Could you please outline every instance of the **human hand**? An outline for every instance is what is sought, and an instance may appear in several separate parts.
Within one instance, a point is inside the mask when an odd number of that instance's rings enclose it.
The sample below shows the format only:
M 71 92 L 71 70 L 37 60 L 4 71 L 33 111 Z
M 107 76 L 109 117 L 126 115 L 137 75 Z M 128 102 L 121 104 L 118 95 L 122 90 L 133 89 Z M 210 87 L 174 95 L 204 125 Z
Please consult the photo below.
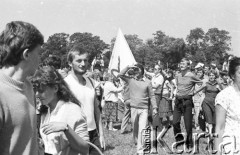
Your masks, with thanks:
M 51 133 L 58 132 L 66 130 L 67 126 L 67 124 L 62 122 L 49 122 L 51 123 L 44 124 L 42 127 L 42 132 L 47 135 Z
M 156 108 L 154 108 L 153 111 L 152 115 L 153 113 L 153 117 L 154 116 L 158 113 Z

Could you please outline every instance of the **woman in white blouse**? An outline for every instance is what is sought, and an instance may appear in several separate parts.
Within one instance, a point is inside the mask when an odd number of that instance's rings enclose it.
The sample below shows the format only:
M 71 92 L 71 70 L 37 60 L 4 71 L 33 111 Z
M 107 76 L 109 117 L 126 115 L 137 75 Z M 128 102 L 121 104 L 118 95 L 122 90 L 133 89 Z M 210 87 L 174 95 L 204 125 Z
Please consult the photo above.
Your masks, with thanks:
M 106 81 L 104 85 L 103 98 L 105 102 L 105 104 L 103 108 L 104 118 L 105 122 L 105 126 L 107 129 L 107 126 L 109 130 L 115 131 L 118 129 L 113 128 L 113 123 L 116 122 L 117 115 L 118 99 L 119 101 L 118 94 L 119 93 L 123 90 L 123 86 L 121 86 L 117 87 L 116 82 L 119 80 L 111 76 L 109 78 L 108 76 L 108 81 Z
M 36 72 L 32 80 L 36 93 L 36 97 L 40 99 L 42 105 L 40 111 L 41 116 L 40 127 L 40 134 L 44 144 L 44 149 L 45 155 L 79 155 L 79 153 L 85 155 L 89 153 L 89 147 L 87 142 L 89 139 L 87 128 L 86 118 L 80 107 L 74 99 L 65 83 L 58 72 L 54 68 L 50 67 L 43 67 Z
M 216 133 L 218 137 L 216 138 L 215 139 L 215 150 L 218 150 L 217 154 L 240 154 L 240 130 L 239 132 L 240 126 L 240 58 L 234 58 L 234 59 L 230 61 L 229 70 L 229 75 L 233 81 L 233 85 L 231 85 L 226 88 L 218 94 L 215 101 L 216 107 Z

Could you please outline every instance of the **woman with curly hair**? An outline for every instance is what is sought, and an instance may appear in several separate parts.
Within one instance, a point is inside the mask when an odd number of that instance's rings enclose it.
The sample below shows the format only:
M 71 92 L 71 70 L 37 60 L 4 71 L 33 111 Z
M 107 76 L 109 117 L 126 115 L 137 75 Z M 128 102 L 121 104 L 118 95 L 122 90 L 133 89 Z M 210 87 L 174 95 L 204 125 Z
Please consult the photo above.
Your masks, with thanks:
M 211 134 L 213 129 L 213 125 L 215 124 L 215 99 L 217 95 L 221 90 L 220 87 L 220 83 L 219 85 L 216 79 L 217 79 L 217 72 L 214 70 L 210 70 L 208 74 L 209 78 L 208 82 L 199 90 L 202 90 L 203 88 L 203 93 L 205 93 L 205 97 L 202 103 L 202 105 L 200 109 L 203 110 L 204 115 L 206 122 L 206 132 L 210 134 Z M 200 91 L 198 90 L 195 94 L 196 94 Z
M 45 148 L 45 155 L 54 154 L 73 155 L 84 154 L 88 154 L 89 147 L 87 142 L 89 139 L 87 128 L 86 118 L 82 111 L 80 106 L 78 105 L 76 101 L 58 72 L 54 68 L 46 66 L 37 70 L 32 80 L 36 94 L 36 96 L 40 101 L 42 105 L 40 109 L 41 118 L 40 123 L 40 134 L 42 138 Z

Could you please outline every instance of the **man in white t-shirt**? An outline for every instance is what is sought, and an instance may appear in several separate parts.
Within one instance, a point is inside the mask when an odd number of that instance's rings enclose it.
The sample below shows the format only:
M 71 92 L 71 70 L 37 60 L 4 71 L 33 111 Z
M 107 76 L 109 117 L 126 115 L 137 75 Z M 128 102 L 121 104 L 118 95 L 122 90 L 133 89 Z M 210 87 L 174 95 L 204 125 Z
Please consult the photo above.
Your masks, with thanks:
M 71 70 L 68 76 L 64 79 L 65 81 L 68 85 L 70 90 L 79 102 L 80 102 L 84 112 L 86 114 L 87 120 L 88 129 L 90 141 L 92 143 L 99 147 L 100 149 L 104 149 L 105 147 L 104 135 L 103 133 L 102 122 L 100 112 L 96 98 L 95 89 L 99 84 L 94 80 L 90 78 L 83 76 L 86 72 L 89 64 L 89 55 L 87 51 L 79 46 L 73 46 L 75 47 L 71 48 L 68 54 L 68 62 L 71 67 Z M 99 154 L 96 150 L 96 149 L 90 147 L 89 153 L 90 155 L 94 155 Z

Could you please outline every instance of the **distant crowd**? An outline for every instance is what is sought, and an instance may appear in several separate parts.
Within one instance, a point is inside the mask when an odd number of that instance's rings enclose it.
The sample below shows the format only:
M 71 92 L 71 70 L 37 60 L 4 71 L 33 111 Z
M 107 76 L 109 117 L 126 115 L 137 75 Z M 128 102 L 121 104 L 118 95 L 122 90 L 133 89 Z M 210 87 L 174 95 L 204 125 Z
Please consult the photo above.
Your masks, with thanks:
M 207 64 L 199 63 L 194 67 L 188 58 L 182 58 L 178 70 L 170 70 L 158 61 L 151 69 L 138 63 L 129 65 L 117 72 L 107 69 L 101 57 L 97 56 L 90 65 L 89 58 L 90 54 L 82 47 L 76 43 L 68 52 L 67 64 L 63 66 L 58 56 L 51 55 L 40 64 L 40 56 L 44 39 L 40 31 L 32 24 L 20 21 L 9 22 L 0 35 L 0 125 L 0 155 L 69 155 L 88 154 L 92 155 L 103 154 L 106 147 L 104 130 L 117 131 L 116 123 L 121 123 L 121 135 L 132 131 L 133 137 L 133 142 L 136 146 L 136 154 L 142 155 L 146 153 L 146 146 L 142 139 L 142 131 L 149 126 L 158 126 L 158 140 L 162 139 L 167 131 L 172 127 L 177 147 L 185 145 L 188 150 L 192 150 L 194 146 L 193 137 L 193 127 L 197 131 L 203 131 L 206 135 L 210 136 L 209 149 L 216 150 L 218 154 L 239 154 L 236 150 L 240 148 L 240 135 L 237 130 L 240 126 L 240 58 L 230 57 L 220 71 L 214 62 Z M 181 135 L 183 125 L 187 136 Z M 234 145 L 231 143 L 234 136 Z M 182 125 L 182 116 L 184 121 Z

